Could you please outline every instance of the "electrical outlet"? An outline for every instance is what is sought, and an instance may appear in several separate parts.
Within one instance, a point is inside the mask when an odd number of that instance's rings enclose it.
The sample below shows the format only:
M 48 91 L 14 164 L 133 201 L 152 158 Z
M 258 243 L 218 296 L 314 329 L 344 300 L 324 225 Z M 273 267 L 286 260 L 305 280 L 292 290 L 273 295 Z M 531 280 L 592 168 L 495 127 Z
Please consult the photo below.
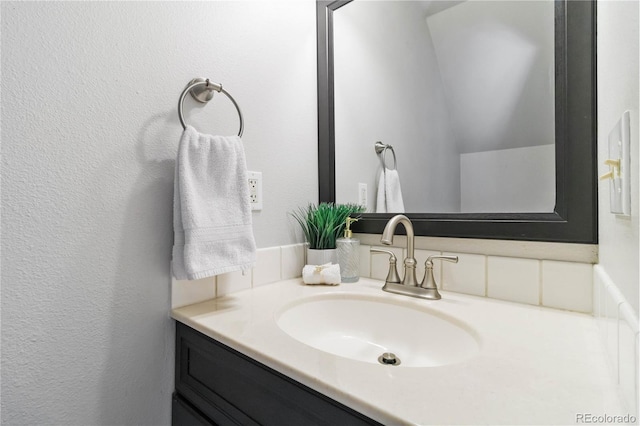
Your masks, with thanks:
M 263 205 L 262 186 L 262 173 L 258 172 L 248 171 L 248 178 L 249 192 L 251 211 L 258 211 L 262 210 Z
M 359 183 L 358 186 L 358 203 L 359 205 L 367 207 L 368 205 L 368 193 L 367 184 L 365 183 Z

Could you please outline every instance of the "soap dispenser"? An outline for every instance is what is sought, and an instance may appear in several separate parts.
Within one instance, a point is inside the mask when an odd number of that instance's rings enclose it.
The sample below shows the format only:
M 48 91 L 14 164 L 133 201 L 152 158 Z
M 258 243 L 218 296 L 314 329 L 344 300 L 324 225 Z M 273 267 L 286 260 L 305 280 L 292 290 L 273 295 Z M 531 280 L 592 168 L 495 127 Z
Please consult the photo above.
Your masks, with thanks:
M 357 282 L 359 279 L 359 264 L 360 244 L 359 240 L 352 237 L 352 232 L 350 228 L 351 224 L 359 219 L 347 217 L 346 222 L 346 226 L 343 237 L 336 240 L 337 255 L 340 268 L 341 282 L 348 283 Z

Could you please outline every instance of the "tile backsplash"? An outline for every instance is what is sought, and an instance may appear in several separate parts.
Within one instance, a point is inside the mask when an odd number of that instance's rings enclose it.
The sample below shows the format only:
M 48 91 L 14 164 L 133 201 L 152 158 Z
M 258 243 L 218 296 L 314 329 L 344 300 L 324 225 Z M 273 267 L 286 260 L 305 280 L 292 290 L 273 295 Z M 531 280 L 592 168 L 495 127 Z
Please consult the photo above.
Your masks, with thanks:
M 445 290 L 478 296 L 483 296 L 510 301 L 587 313 L 593 312 L 592 289 L 592 265 L 588 263 L 490 255 L 417 249 L 415 253 L 417 278 L 420 282 L 424 275 L 424 265 L 428 256 L 437 254 L 456 255 L 460 258 L 458 263 L 434 261 L 434 275 L 439 286 Z M 246 271 L 244 275 L 239 271 L 195 281 L 172 281 L 172 308 L 178 307 L 285 279 L 299 277 L 305 261 L 305 248 L 304 243 L 284 246 L 258 249 L 256 265 L 251 271 Z M 360 276 L 384 280 L 388 271 L 388 254 L 372 254 L 369 249 L 374 248 L 392 251 L 397 258 L 398 271 L 402 277 L 402 262 L 406 254 L 405 248 L 393 246 L 375 246 L 363 244 L 360 249 Z
M 541 288 L 542 284 L 540 270 L 540 261 L 535 259 L 513 258 L 509 257 L 487 256 L 487 293 L 488 297 L 534 305 L 539 305 Z
M 282 280 L 301 276 L 301 272 L 304 265 L 305 244 L 300 244 L 290 245 L 258 249 L 256 255 L 256 264 L 253 269 L 244 273 L 238 271 L 193 281 L 172 280 L 172 309 L 259 286 Z
M 593 312 L 593 288 L 592 284 L 593 276 L 593 265 L 589 264 L 573 262 L 564 262 L 549 260 L 543 260 L 541 263 L 542 284 L 541 293 L 541 304 L 545 306 L 582 312 Z
M 487 296 L 487 256 L 472 254 L 458 254 L 445 251 L 444 255 L 457 255 L 459 259 L 458 263 L 443 262 L 441 266 L 443 275 L 445 278 L 443 282 L 445 290 L 479 296 Z M 460 264 L 465 266 L 459 269 Z
M 566 261 L 557 261 L 501 256 L 493 256 L 469 253 L 443 252 L 417 249 L 414 254 L 418 263 L 417 272 L 418 282 L 424 275 L 424 264 L 428 256 L 436 254 L 455 255 L 459 257 L 458 263 L 434 261 L 434 275 L 439 286 L 445 290 L 478 296 L 482 296 L 532 305 L 538 305 L 586 313 L 592 313 L 592 264 Z M 368 255 L 370 248 L 392 250 L 398 259 L 398 273 L 402 276 L 402 259 L 406 256 L 405 249 L 397 247 L 362 245 L 361 250 L 361 276 L 379 279 L 385 279 L 388 269 L 387 255 L 382 254 Z M 369 272 L 362 265 L 362 259 L 371 256 L 368 262 L 371 266 Z

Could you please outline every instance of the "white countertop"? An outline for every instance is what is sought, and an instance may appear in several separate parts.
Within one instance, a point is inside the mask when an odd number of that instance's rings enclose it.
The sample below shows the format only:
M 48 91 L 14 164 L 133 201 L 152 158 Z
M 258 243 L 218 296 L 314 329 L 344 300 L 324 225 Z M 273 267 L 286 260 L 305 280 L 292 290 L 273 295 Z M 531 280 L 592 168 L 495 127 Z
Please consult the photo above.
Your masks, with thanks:
M 301 279 L 283 281 L 173 310 L 173 318 L 354 409 L 384 424 L 533 424 L 576 425 L 577 414 L 608 415 L 623 415 L 616 388 L 609 372 L 599 334 L 592 316 L 442 291 L 442 300 L 430 301 L 382 292 L 380 281 L 362 278 L 359 282 L 332 287 L 304 285 Z M 317 350 L 292 338 L 277 326 L 276 317 L 281 308 L 298 299 L 329 292 L 355 293 L 402 300 L 416 306 L 425 306 L 454 317 L 474 328 L 480 337 L 481 347 L 477 355 L 461 363 L 437 367 L 411 368 L 385 366 L 348 359 Z

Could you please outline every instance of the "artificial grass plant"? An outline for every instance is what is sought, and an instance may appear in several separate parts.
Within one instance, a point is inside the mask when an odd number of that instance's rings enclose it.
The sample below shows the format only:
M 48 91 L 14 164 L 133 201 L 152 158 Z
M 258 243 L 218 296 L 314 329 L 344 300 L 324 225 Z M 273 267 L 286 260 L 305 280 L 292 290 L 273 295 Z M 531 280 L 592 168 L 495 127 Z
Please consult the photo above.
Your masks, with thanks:
M 317 206 L 311 202 L 308 206 L 299 208 L 291 214 L 300 225 L 310 249 L 336 249 L 336 239 L 340 238 L 344 230 L 346 218 L 353 214 L 362 213 L 366 207 L 355 204 L 344 204 L 322 203 Z

